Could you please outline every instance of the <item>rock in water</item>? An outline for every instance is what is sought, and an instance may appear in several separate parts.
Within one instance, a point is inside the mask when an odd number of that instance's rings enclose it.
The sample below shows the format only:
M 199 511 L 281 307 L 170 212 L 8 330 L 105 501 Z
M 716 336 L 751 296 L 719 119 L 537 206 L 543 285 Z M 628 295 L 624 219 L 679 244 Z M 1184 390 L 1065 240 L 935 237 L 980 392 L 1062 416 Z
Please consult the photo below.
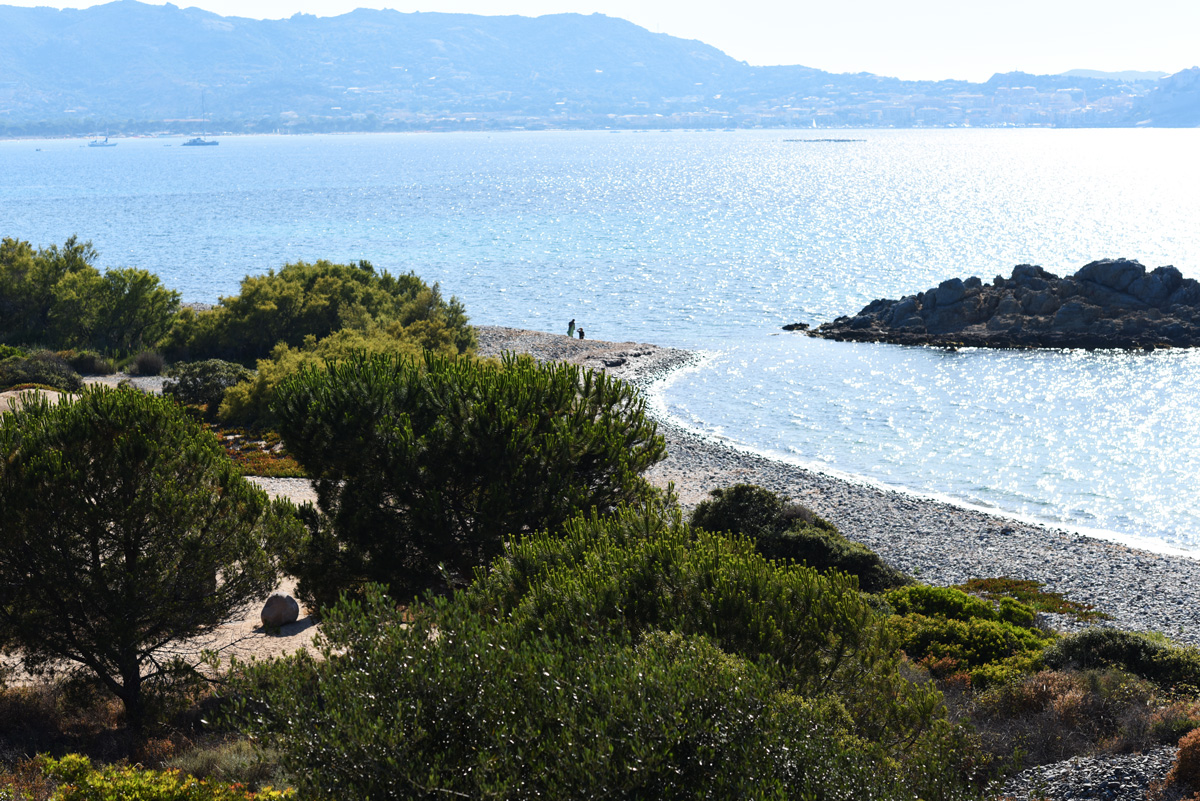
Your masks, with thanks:
M 1200 282 L 1186 278 L 1173 266 L 1160 267 L 1149 273 L 1138 261 L 1119 259 L 1092 262 L 1069 277 L 1061 278 L 1034 265 L 1017 265 L 1008 279 L 998 276 L 988 285 L 976 277 L 943 281 L 938 287 L 897 300 L 875 300 L 852 317 L 841 317 L 807 332 L 812 336 L 841 340 L 953 346 L 1078 348 L 1200 347 Z
M 297 621 L 299 614 L 299 606 L 296 600 L 289 595 L 274 592 L 267 600 L 261 613 L 261 620 L 264 628 L 279 628 L 285 625 Z

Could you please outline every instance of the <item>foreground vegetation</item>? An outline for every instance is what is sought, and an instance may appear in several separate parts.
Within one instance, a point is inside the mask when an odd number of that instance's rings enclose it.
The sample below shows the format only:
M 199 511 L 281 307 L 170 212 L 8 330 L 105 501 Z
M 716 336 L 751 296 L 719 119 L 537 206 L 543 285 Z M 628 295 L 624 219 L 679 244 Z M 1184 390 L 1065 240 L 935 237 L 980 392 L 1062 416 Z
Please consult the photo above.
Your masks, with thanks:
M 109 280 L 94 269 L 87 244 L 41 249 L 5 239 L 0 259 L 0 333 L 0 387 L 40 386 L 81 393 L 56 405 L 29 396 L 20 411 L 0 416 L 0 642 L 19 662 L 0 663 L 0 800 L 61 799 L 632 798 L 965 799 L 986 797 L 991 782 L 1023 766 L 1084 754 L 1136 750 L 1184 740 L 1171 785 L 1182 793 L 1200 789 L 1200 653 L 1157 636 L 1095 628 L 1063 637 L 1044 626 L 1044 612 L 1101 621 L 1101 612 L 1011 577 L 978 578 L 958 587 L 930 587 L 904 575 L 806 508 L 751 484 L 721 488 L 686 517 L 670 494 L 652 489 L 640 475 L 666 452 L 637 392 L 605 375 L 517 358 L 477 360 L 463 308 L 414 276 L 379 275 L 368 265 L 298 264 L 243 282 L 241 294 L 208 311 L 185 310 L 154 280 Z M 315 654 L 225 668 L 179 647 L 269 591 L 281 570 L 300 580 L 300 594 L 323 620 Z M 320 502 L 302 509 L 270 502 L 240 477 L 245 472 L 312 476 Z M 124 389 L 80 389 L 79 374 L 118 368 L 170 373 L 163 399 Z M 69 303 L 89 292 L 115 308 L 72 330 Z M 121 315 L 148 323 L 133 333 L 113 321 Z

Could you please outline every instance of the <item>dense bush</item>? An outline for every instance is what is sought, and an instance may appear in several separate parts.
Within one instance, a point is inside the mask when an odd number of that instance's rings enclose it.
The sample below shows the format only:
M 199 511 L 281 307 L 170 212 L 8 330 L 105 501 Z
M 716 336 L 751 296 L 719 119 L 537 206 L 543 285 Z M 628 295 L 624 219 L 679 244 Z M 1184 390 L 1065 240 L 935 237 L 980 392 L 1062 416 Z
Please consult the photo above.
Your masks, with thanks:
M 848 540 L 829 524 L 824 527 L 803 524 L 778 535 L 759 538 L 756 542 L 757 550 L 768 558 L 802 563 L 820 570 L 838 570 L 856 577 L 862 591 L 876 593 L 911 583 L 912 579 L 884 562 L 877 554 L 864 545 Z
M 80 375 L 61 357 L 49 351 L 39 351 L 26 356 L 13 356 L 0 362 L 0 392 L 21 385 L 33 384 L 66 392 L 77 392 L 83 385 Z
M 156 376 L 162 374 L 166 364 L 164 356 L 156 351 L 145 350 L 136 354 L 129 366 L 129 371 L 133 374 L 141 376 Z
M 462 305 L 455 299 L 444 301 L 437 286 L 428 286 L 413 274 L 395 277 L 386 272 L 377 273 L 369 263 L 342 264 L 320 261 L 311 264 L 303 262 L 285 265 L 280 271 L 243 279 L 239 296 L 222 298 L 216 308 L 198 313 L 185 308 L 165 345 L 173 360 L 219 358 L 248 363 L 267 357 L 279 343 L 299 348 L 309 335 L 319 340 L 341 329 L 369 330 L 372 326 L 400 326 L 412 340 L 431 345 L 449 341 L 457 353 L 466 353 L 475 342 Z
M 740 484 L 713 490 L 710 498 L 697 505 L 690 518 L 692 525 L 712 532 L 728 532 L 751 537 L 760 553 L 768 558 L 802 563 L 821 570 L 835 569 L 856 576 L 863 591 L 877 592 L 911 583 L 910 578 L 888 565 L 866 546 L 846 539 L 833 525 L 802 505 L 788 503 L 778 495 L 757 485 Z
M 41 398 L 0 419 L 0 646 L 18 646 L 24 667 L 35 672 L 45 665 L 67 661 L 95 674 L 104 687 L 122 700 L 131 726 L 143 724 L 146 691 L 188 666 L 172 663 L 172 646 L 179 641 L 210 632 L 273 587 L 277 574 L 269 554 L 296 531 L 289 505 L 275 504 L 237 473 L 213 437 L 191 421 L 175 402 L 133 391 L 89 388 L 78 398 L 53 405 Z
M 802 505 L 787 503 L 784 498 L 760 486 L 748 484 L 738 484 L 712 490 L 709 499 L 700 502 L 693 511 L 690 520 L 692 525 L 713 532 L 726 532 L 739 534 L 755 539 L 780 535 L 792 527 L 805 524 L 823 530 L 836 531 L 835 527 Z
M 82 375 L 110 375 L 116 372 L 116 366 L 112 360 L 94 351 L 88 350 L 69 350 L 59 354 L 73 370 Z
M 1031 609 L 1009 598 L 1004 598 L 997 604 L 971 596 L 953 588 L 914 585 L 889 591 L 885 597 L 896 613 L 890 623 L 903 649 L 911 659 L 925 662 L 936 673 L 966 672 L 975 686 L 981 687 L 1005 681 L 1040 667 L 1042 652 L 1053 640 L 1053 636 L 1034 627 L 1034 615 Z
M 446 356 L 457 356 L 458 350 L 450 338 L 416 337 L 413 331 L 428 330 L 416 325 L 407 328 L 394 324 L 389 326 L 373 326 L 368 330 L 343 329 L 319 340 L 310 335 L 299 348 L 280 343 L 272 350 L 270 358 L 258 360 L 256 373 L 227 391 L 220 410 L 220 417 L 223 423 L 259 429 L 273 429 L 279 424 L 272 409 L 279 385 L 305 367 L 319 368 L 328 363 L 363 355 L 380 355 L 421 357 L 425 350 Z
M 163 386 L 163 394 L 185 404 L 205 407 L 207 416 L 214 419 L 227 390 L 240 382 L 252 378 L 253 372 L 238 364 L 217 359 L 210 359 L 205 361 L 177 364 L 171 368 L 168 379 Z
M 1057 672 L 1045 670 L 1016 677 L 967 696 L 961 714 L 972 724 L 984 749 L 1005 759 L 1018 755 L 1025 766 L 1057 762 L 1077 755 L 1090 755 L 1100 751 L 1119 752 L 1140 751 L 1177 741 L 1179 728 L 1195 712 L 1175 705 L 1162 706 L 1154 693 L 1154 686 L 1118 670 Z
M 609 509 L 646 491 L 639 473 L 665 456 L 664 441 L 645 412 L 644 401 L 631 386 L 603 374 L 564 364 L 540 365 L 526 358 L 509 357 L 499 364 L 427 354 L 424 359 L 361 356 L 320 369 L 306 369 L 279 387 L 276 409 L 286 449 L 315 481 L 321 515 L 309 518 L 309 538 L 286 567 L 300 579 L 299 592 L 319 605 L 335 600 L 339 592 L 368 580 L 387 584 L 399 598 L 443 581 L 464 582 L 474 568 L 498 553 L 506 537 L 558 526 L 582 509 Z
M 254 794 L 237 785 L 212 784 L 174 771 L 153 771 L 134 766 L 107 765 L 96 769 L 85 756 L 67 755 L 61 759 L 43 758 L 42 764 L 45 775 L 59 786 L 48 801 L 128 801 L 133 798 L 142 801 L 268 801 L 272 799 L 292 798 L 294 794 L 291 790 L 279 791 L 268 788 Z
M 797 566 L 776 566 L 754 553 L 749 543 L 693 530 L 655 510 L 624 511 L 613 518 L 591 517 L 570 522 L 561 540 L 542 533 L 521 541 L 466 591 L 400 612 L 369 592 L 366 603 L 342 602 L 323 623 L 322 659 L 299 656 L 289 663 L 256 669 L 245 683 L 246 719 L 258 735 L 273 735 L 304 796 L 318 799 L 479 797 L 528 798 L 696 798 L 945 799 L 964 795 L 965 745 L 940 714 L 937 691 L 905 681 L 883 628 L 849 580 Z
M 1200 688 L 1200 649 L 1173 644 L 1162 637 L 1108 628 L 1090 628 L 1078 633 L 1064 637 L 1045 653 L 1046 664 L 1056 667 L 1075 666 L 1085 668 L 1116 667 L 1152 681 L 1161 687 L 1194 693 Z
M 158 341 L 168 330 L 179 308 L 179 294 L 162 287 L 157 277 L 144 270 L 129 268 L 109 270 L 102 275 L 93 265 L 97 255 L 89 243 L 80 244 L 73 236 L 62 247 L 34 248 L 27 242 L 6 238 L 0 244 L 0 341 L 60 347 L 86 346 L 125 354 Z

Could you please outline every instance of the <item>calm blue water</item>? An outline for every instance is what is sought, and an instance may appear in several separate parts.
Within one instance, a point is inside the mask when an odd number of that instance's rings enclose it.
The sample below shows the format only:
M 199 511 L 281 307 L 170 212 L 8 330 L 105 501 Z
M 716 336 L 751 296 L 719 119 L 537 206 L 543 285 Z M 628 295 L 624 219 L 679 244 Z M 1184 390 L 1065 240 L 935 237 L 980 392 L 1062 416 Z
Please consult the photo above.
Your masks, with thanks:
M 1200 131 L 855 131 L 855 143 L 786 142 L 805 132 L 605 133 L 601 132 L 224 138 L 219 148 L 180 148 L 181 140 L 122 140 L 116 148 L 88 149 L 78 141 L 0 142 L 0 234 L 51 244 L 76 233 L 95 242 L 104 266 L 135 265 L 155 271 L 189 300 L 210 301 L 235 291 L 240 278 L 298 259 L 366 259 L 392 271 L 413 270 L 464 300 L 474 321 L 558 331 L 574 316 L 593 338 L 646 341 L 703 350 L 710 358 L 674 382 L 661 398 L 670 412 L 693 427 L 790 460 L 1056 523 L 1153 538 L 1164 544 L 1200 550 L 1200 355 L 1186 352 L 1149 354 L 961 352 L 824 342 L 778 332 L 785 321 L 817 322 L 856 310 L 874 297 L 899 297 L 957 275 L 991 277 L 1025 261 L 1064 274 L 1095 258 L 1124 256 L 1200 278 Z

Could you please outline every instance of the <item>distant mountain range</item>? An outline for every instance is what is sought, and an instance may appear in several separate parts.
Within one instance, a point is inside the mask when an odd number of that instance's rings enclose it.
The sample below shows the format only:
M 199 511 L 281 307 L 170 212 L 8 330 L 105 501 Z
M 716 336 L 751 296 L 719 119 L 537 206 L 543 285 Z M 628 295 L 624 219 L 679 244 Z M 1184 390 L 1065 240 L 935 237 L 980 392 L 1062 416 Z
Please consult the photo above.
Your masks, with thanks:
M 82 10 L 0 6 L 0 29 L 6 32 L 0 54 L 0 135 L 147 131 L 378 130 L 562 127 L 645 127 L 1054 125 L 1065 126 L 1200 126 L 1200 69 L 1158 79 L 1159 74 L 1078 72 L 1054 76 L 999 74 L 982 84 L 959 81 L 906 81 L 867 74 L 835 74 L 801 66 L 753 67 L 705 44 L 651 32 L 626 21 L 599 15 L 560 14 L 534 18 L 364 10 L 326 19 L 301 14 L 281 21 L 223 17 L 199 9 L 119 1 Z

